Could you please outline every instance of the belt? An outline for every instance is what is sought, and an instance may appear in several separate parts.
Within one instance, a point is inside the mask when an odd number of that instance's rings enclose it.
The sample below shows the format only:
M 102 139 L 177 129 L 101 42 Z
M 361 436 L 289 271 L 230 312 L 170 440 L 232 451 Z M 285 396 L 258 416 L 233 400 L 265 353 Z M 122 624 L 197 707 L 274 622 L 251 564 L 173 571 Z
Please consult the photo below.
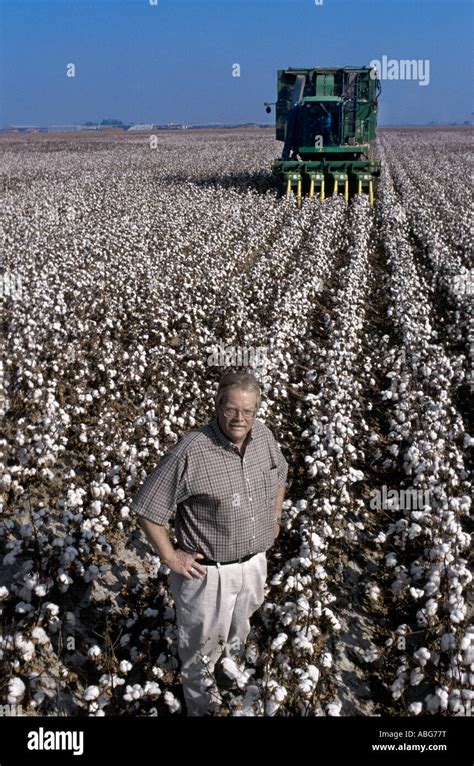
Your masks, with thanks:
M 238 563 L 242 563 L 247 561 L 254 557 L 254 556 L 258 554 L 249 554 L 240 558 L 233 560 L 224 562 L 220 562 L 208 559 L 196 559 L 196 563 L 207 566 L 215 566 L 228 565 Z

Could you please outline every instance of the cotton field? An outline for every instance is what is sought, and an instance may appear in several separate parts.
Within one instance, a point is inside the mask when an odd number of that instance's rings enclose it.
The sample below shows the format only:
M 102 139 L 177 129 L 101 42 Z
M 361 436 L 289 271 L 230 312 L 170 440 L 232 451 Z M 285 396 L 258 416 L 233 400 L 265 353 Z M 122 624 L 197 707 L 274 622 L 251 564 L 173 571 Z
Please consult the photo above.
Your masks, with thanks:
M 0 572 L 2 703 L 29 715 L 183 715 L 169 572 L 146 542 L 129 507 L 135 491 L 159 460 L 183 434 L 209 420 L 219 377 L 226 368 L 251 367 L 266 394 L 259 417 L 273 430 L 291 467 L 281 535 L 270 552 L 267 600 L 254 620 L 245 663 L 225 667 L 235 687 L 216 698 L 216 716 L 470 715 L 474 686 L 474 628 L 470 626 L 468 565 L 474 429 L 469 407 L 474 380 L 474 337 L 471 205 L 464 167 L 470 137 L 465 129 L 379 130 L 378 152 L 384 167 L 373 210 L 364 195 L 346 205 L 342 197 L 302 200 L 278 196 L 268 166 L 279 150 L 271 130 L 162 131 L 152 143 L 148 135 L 6 135 L 1 138 L 4 202 L 4 351 L 2 373 L 4 422 Z

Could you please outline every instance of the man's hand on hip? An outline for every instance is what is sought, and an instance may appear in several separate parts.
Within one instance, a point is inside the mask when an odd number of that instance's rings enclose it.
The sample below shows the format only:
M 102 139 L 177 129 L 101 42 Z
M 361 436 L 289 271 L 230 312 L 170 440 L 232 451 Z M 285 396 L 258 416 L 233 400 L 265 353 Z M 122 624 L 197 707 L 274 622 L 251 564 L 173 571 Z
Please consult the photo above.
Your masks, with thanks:
M 181 549 L 175 548 L 171 556 L 165 562 L 170 569 L 176 573 L 183 575 L 186 579 L 191 580 L 194 578 L 201 579 L 206 573 L 206 568 L 198 563 L 198 559 L 205 558 L 201 553 L 189 553 Z

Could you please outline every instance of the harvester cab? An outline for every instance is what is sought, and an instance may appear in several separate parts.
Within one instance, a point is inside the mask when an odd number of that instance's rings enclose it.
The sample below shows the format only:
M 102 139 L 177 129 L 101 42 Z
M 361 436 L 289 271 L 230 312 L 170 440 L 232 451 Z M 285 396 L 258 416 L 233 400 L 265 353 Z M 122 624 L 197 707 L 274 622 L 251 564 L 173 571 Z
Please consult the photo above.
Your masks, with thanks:
M 343 193 L 347 202 L 356 193 L 368 192 L 371 206 L 374 202 L 374 187 L 380 172 L 380 163 L 374 161 L 378 98 L 382 89 L 375 70 L 368 67 L 344 67 L 338 68 L 290 69 L 278 71 L 278 97 L 276 103 L 276 139 L 284 143 L 281 158 L 272 163 L 272 172 L 280 179 L 282 192 L 291 196 L 295 191 L 300 204 L 303 195 L 318 196 L 324 201 L 325 195 Z M 264 103 L 268 112 L 271 105 Z

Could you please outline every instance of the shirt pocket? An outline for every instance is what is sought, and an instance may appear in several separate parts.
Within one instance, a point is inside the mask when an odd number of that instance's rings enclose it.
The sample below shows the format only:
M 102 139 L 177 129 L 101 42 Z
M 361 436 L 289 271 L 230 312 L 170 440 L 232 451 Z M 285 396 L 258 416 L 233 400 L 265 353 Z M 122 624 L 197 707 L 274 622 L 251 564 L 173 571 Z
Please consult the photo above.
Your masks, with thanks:
M 266 508 L 273 513 L 274 511 L 275 504 L 279 481 L 277 468 L 276 464 L 263 471 L 263 476 L 265 488 Z

